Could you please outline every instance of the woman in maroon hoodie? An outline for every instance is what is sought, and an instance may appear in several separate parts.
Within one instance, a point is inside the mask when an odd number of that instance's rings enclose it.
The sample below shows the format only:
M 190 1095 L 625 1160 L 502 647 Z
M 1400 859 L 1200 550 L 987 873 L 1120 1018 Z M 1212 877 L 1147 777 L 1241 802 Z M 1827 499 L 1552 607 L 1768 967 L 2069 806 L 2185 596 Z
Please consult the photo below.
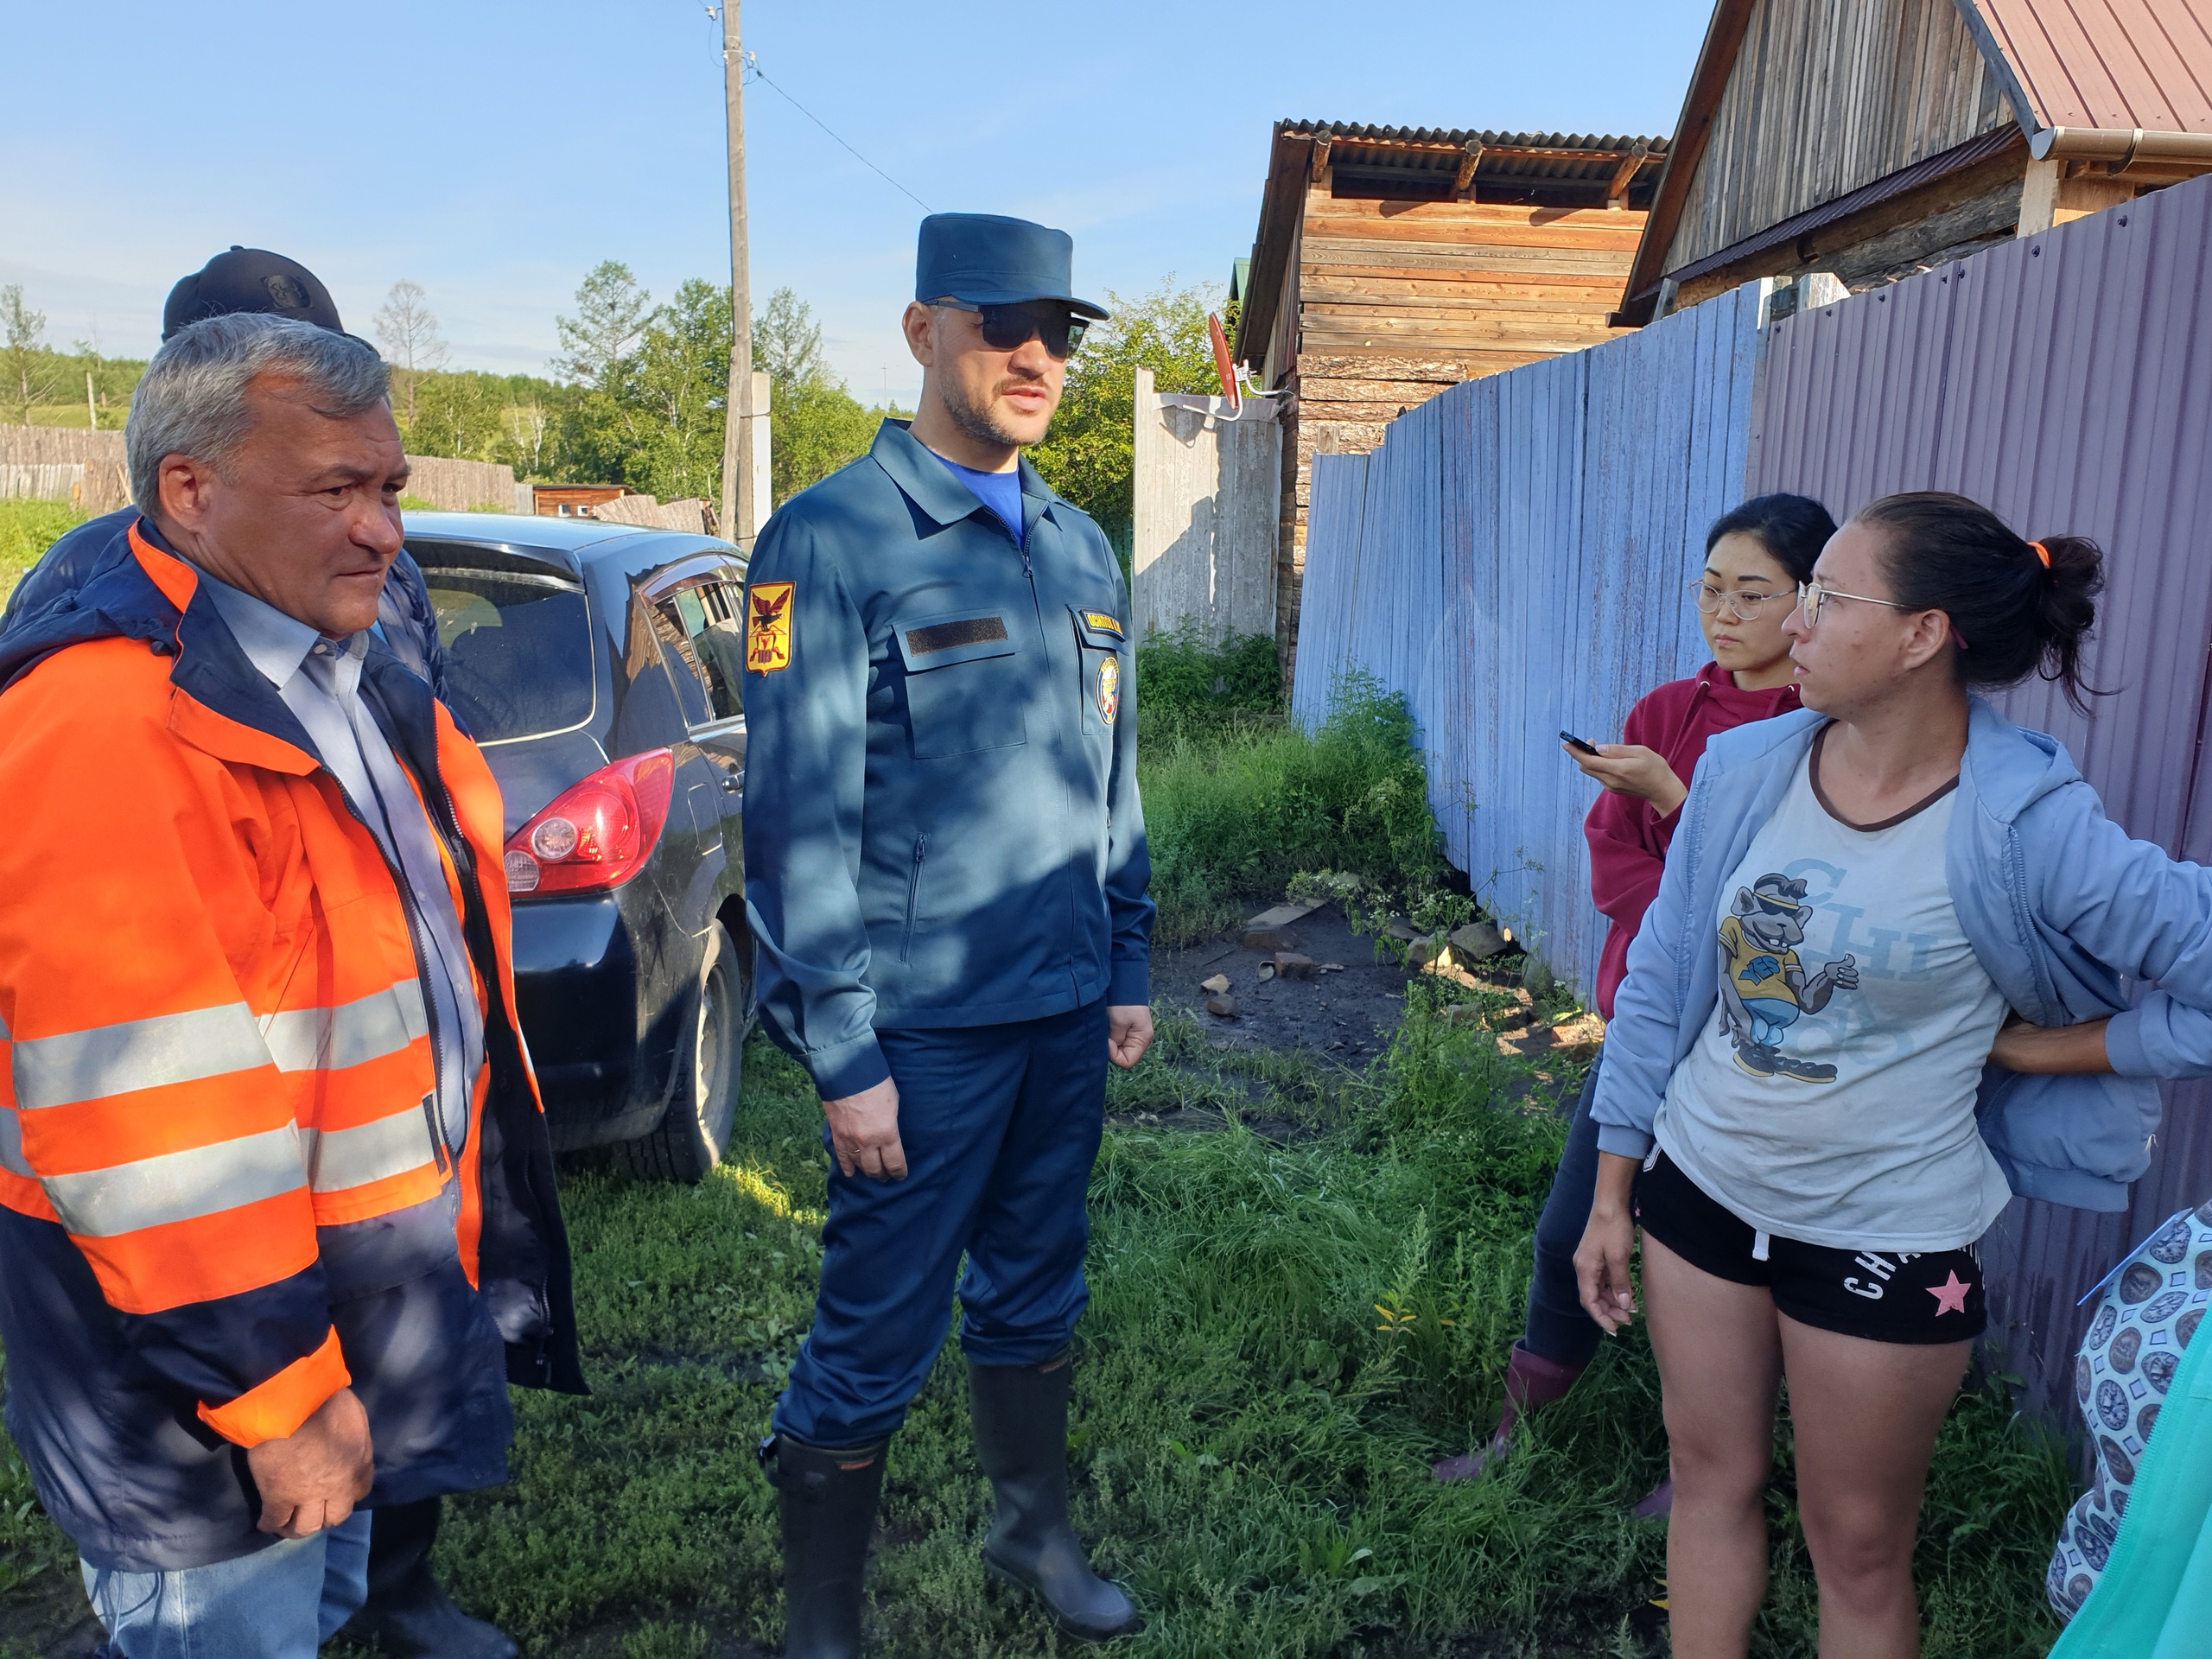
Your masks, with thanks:
M 1691 583 L 1712 659 L 1696 676 L 1660 685 L 1640 700 L 1626 717 L 1623 743 L 1601 745 L 1594 756 L 1567 747 L 1567 756 L 1605 788 L 1586 818 L 1593 900 L 1611 924 L 1600 960 L 1596 1001 L 1608 1020 L 1631 941 L 1659 887 L 1668 848 L 1697 761 L 1712 735 L 1797 707 L 1794 668 L 1782 626 L 1835 524 L 1820 503 L 1799 495 L 1770 494 L 1748 500 L 1715 522 L 1708 531 L 1703 568 Z M 1523 1335 L 1511 1348 L 1501 1423 L 1486 1446 L 1433 1465 L 1439 1479 L 1470 1477 L 1509 1448 L 1519 1414 L 1563 1396 L 1593 1357 L 1601 1332 L 1583 1308 L 1573 1262 L 1593 1198 L 1598 1164 L 1597 1127 L 1588 1116 L 1599 1067 L 1592 1063 L 1535 1236 L 1535 1264 Z M 1666 1482 L 1636 1507 L 1639 1515 L 1665 1514 L 1672 1494 Z

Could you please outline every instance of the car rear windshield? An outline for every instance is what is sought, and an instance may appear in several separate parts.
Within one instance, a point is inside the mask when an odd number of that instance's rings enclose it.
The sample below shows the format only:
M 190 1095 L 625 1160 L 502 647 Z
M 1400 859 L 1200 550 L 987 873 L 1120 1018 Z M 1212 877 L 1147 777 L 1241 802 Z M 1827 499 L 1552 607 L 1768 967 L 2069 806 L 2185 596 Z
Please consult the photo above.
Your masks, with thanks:
M 557 573 L 488 568 L 461 549 L 411 548 L 422 567 L 447 657 L 446 683 L 448 702 L 480 743 L 529 737 L 574 728 L 590 717 L 595 684 L 587 603 L 581 583 Z

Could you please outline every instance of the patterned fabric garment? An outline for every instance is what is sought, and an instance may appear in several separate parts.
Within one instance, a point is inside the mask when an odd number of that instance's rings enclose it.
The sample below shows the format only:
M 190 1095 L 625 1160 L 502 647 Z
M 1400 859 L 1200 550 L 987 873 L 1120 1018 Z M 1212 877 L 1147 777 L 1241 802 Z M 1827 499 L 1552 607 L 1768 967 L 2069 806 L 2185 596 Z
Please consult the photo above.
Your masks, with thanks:
M 2048 1599 L 2061 1618 L 2069 1618 L 2082 1607 L 2107 1562 L 2144 1452 L 2180 1359 L 2212 1302 L 2212 1200 L 2174 1216 L 2132 1255 L 2109 1281 L 2077 1358 L 2075 1394 L 2094 1446 L 2095 1473 L 2092 1485 L 2069 1510 L 2047 1573 Z

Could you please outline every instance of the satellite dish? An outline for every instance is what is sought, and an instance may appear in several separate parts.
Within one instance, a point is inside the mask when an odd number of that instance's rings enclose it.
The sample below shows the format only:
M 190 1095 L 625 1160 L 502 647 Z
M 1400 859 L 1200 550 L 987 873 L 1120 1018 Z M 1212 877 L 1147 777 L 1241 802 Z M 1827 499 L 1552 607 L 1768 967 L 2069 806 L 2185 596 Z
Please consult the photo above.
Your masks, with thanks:
M 1241 394 L 1228 340 L 1218 314 L 1210 313 L 1208 318 L 1209 329 L 1213 354 L 1224 397 L 1230 403 L 1232 417 L 1241 412 Z

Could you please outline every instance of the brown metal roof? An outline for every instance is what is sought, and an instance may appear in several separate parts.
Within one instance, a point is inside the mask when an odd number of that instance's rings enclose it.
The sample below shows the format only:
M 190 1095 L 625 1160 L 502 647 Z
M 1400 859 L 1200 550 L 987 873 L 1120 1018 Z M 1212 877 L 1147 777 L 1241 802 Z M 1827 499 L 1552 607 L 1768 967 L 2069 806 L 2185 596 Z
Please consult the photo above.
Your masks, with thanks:
M 1795 241 L 1814 231 L 2014 149 L 2025 148 L 2018 126 L 2005 125 L 1884 176 L 1844 195 L 1770 226 L 1764 230 L 1669 273 L 1677 282 L 1685 283 L 1770 248 Z
M 1955 0 L 1986 55 L 1999 54 L 2011 70 L 2034 129 L 2110 129 L 2212 135 L 2212 0 Z
M 2212 0 L 1953 0 L 1986 60 L 2002 79 L 2032 155 L 2182 162 L 2188 170 L 2212 164 Z M 1626 324 L 1649 321 L 1695 169 L 1702 156 L 1713 120 L 1758 0 L 1717 0 L 1668 159 L 1615 321 Z

